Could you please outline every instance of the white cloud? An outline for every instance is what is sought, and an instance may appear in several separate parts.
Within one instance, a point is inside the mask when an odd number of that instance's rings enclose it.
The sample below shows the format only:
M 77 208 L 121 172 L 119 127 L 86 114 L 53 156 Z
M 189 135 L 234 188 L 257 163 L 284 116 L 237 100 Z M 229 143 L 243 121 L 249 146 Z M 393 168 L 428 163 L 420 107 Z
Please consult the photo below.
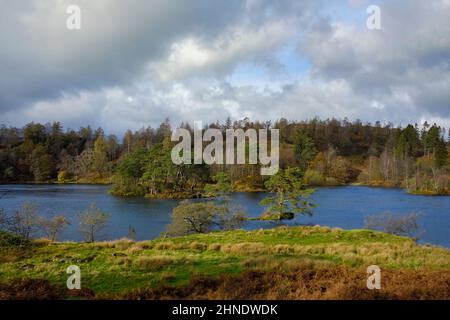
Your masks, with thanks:
M 298 22 L 294 19 L 288 19 L 290 20 L 270 21 L 254 29 L 247 30 L 241 26 L 233 27 L 223 31 L 220 35 L 211 41 L 203 41 L 198 38 L 190 37 L 184 38 L 172 44 L 169 54 L 164 60 L 154 62 L 150 64 L 150 69 L 158 75 L 160 80 L 165 82 L 178 81 L 190 76 L 220 76 L 229 75 L 237 65 L 243 61 L 263 62 L 266 66 L 271 63 L 276 64 L 274 57 L 279 48 L 285 44 L 293 37 L 295 28 Z
M 350 19 L 337 21 L 327 15 L 326 7 L 335 4 L 324 1 L 219 1 L 199 0 L 187 6 L 185 1 L 175 0 L 161 2 L 147 1 L 74 0 L 82 9 L 82 29 L 78 34 L 65 30 L 65 6 L 70 2 L 65 0 L 33 1 L 18 0 L 6 3 L 0 15 L 0 105 L 2 123 L 19 126 L 29 121 L 61 121 L 69 128 L 83 125 L 102 126 L 109 132 L 119 133 L 128 128 L 135 129 L 149 125 L 156 125 L 168 116 L 173 122 L 201 120 L 211 122 L 229 117 L 272 120 L 282 117 L 293 119 L 338 117 L 371 121 L 391 121 L 397 124 L 431 119 L 447 126 L 450 122 L 450 5 L 448 0 L 419 1 L 410 0 L 399 3 L 381 1 L 383 31 L 371 31 Z M 279 54 L 286 46 L 294 47 L 298 40 L 300 58 L 310 64 L 301 74 L 287 73 Z M 366 16 L 364 1 L 350 1 L 353 15 L 360 10 L 362 17 Z M 244 65 L 251 65 L 258 69 L 254 77 L 243 77 Z

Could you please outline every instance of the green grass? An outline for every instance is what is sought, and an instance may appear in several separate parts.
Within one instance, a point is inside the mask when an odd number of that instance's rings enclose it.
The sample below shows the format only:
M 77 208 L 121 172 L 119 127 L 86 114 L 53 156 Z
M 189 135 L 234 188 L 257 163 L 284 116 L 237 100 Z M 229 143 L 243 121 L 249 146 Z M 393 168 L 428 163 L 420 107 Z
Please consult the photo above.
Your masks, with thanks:
M 362 267 L 376 264 L 383 268 L 398 269 L 425 269 L 450 270 L 450 251 L 444 248 L 416 245 L 412 239 L 366 230 L 355 230 L 347 231 L 322 227 L 281 227 L 273 229 L 252 231 L 239 230 L 139 242 L 134 242 L 126 239 L 108 242 L 91 243 L 53 243 L 46 241 L 35 241 L 28 251 L 4 250 L 0 251 L 0 282 L 23 278 L 46 279 L 56 284 L 64 285 L 68 276 L 65 271 L 70 264 L 78 265 L 81 269 L 82 286 L 92 289 L 95 293 L 106 294 L 123 293 L 134 289 L 161 284 L 181 285 L 186 284 L 193 275 L 202 275 L 211 276 L 225 274 L 238 274 L 250 269 L 268 270 L 277 267 L 300 265 L 304 263 L 342 265 L 353 267 Z

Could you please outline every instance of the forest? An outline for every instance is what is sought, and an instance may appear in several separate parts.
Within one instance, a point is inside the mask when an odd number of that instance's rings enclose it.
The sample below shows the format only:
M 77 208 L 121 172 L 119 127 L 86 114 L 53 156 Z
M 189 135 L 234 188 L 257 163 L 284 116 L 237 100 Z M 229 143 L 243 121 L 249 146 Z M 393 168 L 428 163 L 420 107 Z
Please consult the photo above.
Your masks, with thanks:
M 5 183 L 98 183 L 111 184 L 110 193 L 121 196 L 144 196 L 156 198 L 190 198 L 207 196 L 219 191 L 265 191 L 268 177 L 261 176 L 259 165 L 246 164 L 240 165 L 176 165 L 172 163 L 170 154 L 175 142 L 171 142 L 172 127 L 168 119 L 155 128 L 148 127 L 135 131 L 128 130 L 120 137 L 108 134 L 101 128 L 82 127 L 78 130 L 66 129 L 58 121 L 51 124 L 30 123 L 21 128 L 0 126 L 0 182 Z M 436 195 L 450 194 L 449 163 L 450 131 L 435 124 L 409 124 L 403 127 L 388 124 L 333 119 L 321 120 L 317 118 L 301 121 L 291 121 L 280 119 L 274 122 L 260 122 L 247 119 L 233 121 L 229 118 L 222 122 L 207 124 L 205 128 L 216 128 L 225 133 L 225 129 L 280 129 L 280 169 L 295 168 L 302 171 L 303 184 L 310 186 L 333 186 L 349 184 L 405 188 L 409 193 Z M 189 123 L 180 123 L 179 127 L 193 131 Z

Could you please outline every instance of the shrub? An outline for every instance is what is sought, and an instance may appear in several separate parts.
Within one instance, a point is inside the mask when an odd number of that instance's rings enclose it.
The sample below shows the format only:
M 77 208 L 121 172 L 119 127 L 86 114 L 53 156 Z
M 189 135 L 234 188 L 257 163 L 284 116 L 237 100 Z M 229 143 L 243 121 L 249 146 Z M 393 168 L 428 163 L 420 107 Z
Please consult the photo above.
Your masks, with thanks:
M 323 175 L 319 172 L 315 170 L 309 169 L 305 172 L 304 180 L 305 184 L 311 186 L 320 186 L 325 185 L 325 179 Z
M 17 247 L 25 246 L 29 244 L 29 240 L 28 240 L 21 236 L 7 231 L 0 231 L 0 248 Z
M 417 222 L 417 214 L 413 212 L 405 215 L 394 214 L 390 212 L 385 212 L 377 215 L 369 216 L 365 221 L 365 226 L 369 229 L 382 231 L 387 233 L 396 235 L 401 236 L 418 237 L 419 226 Z
M 53 300 L 57 299 L 60 300 L 64 298 L 60 286 L 52 284 L 47 280 L 34 279 L 16 279 L 8 283 L 0 283 L 0 300 Z
M 69 181 L 73 178 L 72 177 L 69 172 L 65 171 L 66 170 L 62 170 L 58 172 L 57 179 L 59 183 L 64 183 Z

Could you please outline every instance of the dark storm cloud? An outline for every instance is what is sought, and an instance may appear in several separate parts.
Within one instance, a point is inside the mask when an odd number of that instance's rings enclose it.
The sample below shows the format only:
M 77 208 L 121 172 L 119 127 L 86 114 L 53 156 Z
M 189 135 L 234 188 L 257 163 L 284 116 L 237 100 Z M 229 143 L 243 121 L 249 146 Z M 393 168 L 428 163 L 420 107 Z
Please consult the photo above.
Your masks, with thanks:
M 205 40 L 212 37 L 227 25 L 232 24 L 239 18 L 238 13 L 242 10 L 243 2 L 236 0 L 218 2 L 205 0 L 188 2 L 179 0 L 161 1 L 90 1 L 69 1 L 80 6 L 82 15 L 82 28 L 78 31 L 69 31 L 66 27 L 68 1 L 3 1 L 0 13 L 0 39 L 2 46 L 0 53 L 0 108 L 4 110 L 9 108 L 24 107 L 35 101 L 59 97 L 63 91 L 74 92 L 84 89 L 92 90 L 113 85 L 126 83 L 142 72 L 146 62 L 164 55 L 172 41 L 190 33 L 200 33 Z

